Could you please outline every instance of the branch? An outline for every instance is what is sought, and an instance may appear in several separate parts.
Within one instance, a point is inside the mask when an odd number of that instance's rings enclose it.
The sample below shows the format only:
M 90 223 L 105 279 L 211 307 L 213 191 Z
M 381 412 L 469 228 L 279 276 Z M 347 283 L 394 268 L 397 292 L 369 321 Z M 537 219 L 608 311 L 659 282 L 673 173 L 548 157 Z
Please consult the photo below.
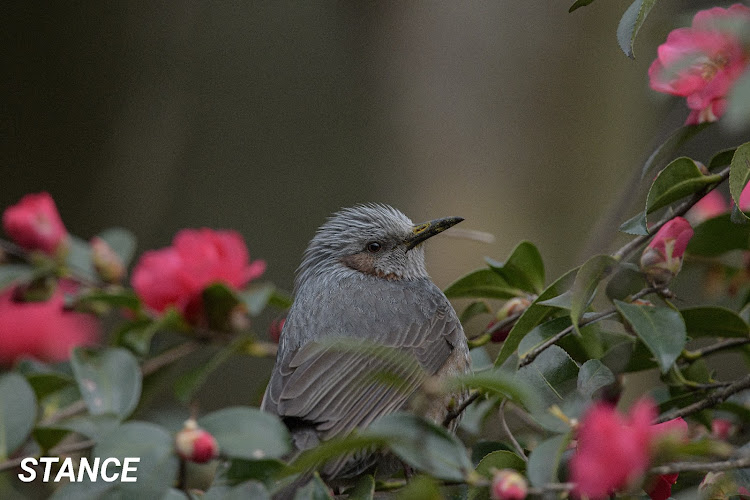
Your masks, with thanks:
M 476 391 L 471 393 L 469 397 L 461 403 L 458 407 L 453 410 L 448 412 L 442 422 L 442 427 L 448 427 L 451 422 L 455 419 L 459 417 L 466 409 L 470 405 L 480 396 L 480 392 Z
M 740 469 L 750 467 L 750 455 L 724 461 L 712 462 L 677 462 L 651 468 L 649 472 L 655 475 L 662 475 L 679 473 L 684 472 L 716 472 L 734 469 Z
M 682 356 L 685 360 L 691 362 L 703 357 L 714 353 L 720 351 L 748 344 L 750 344 L 750 338 L 735 338 L 731 339 L 728 339 L 708 346 L 703 348 L 685 352 Z
M 528 462 L 528 458 L 525 453 L 523 449 L 513 435 L 506 421 L 504 412 L 507 400 L 503 400 L 501 404 L 499 409 L 499 413 L 501 424 L 505 433 L 506 433 L 518 455 L 526 462 Z
M 657 418 L 656 423 L 660 423 L 678 418 L 687 416 L 707 408 L 710 408 L 723 402 L 731 396 L 746 389 L 750 388 L 750 374 L 742 378 L 721 389 L 714 391 L 705 398 L 683 408 L 666 413 Z
M 54 455 L 59 456 L 91 448 L 97 443 L 93 440 L 85 440 L 69 444 L 56 446 L 50 449 L 48 453 L 50 455 Z M 0 463 L 0 471 L 11 469 L 20 466 L 21 462 L 28 457 L 19 457 L 17 458 L 9 459 Z

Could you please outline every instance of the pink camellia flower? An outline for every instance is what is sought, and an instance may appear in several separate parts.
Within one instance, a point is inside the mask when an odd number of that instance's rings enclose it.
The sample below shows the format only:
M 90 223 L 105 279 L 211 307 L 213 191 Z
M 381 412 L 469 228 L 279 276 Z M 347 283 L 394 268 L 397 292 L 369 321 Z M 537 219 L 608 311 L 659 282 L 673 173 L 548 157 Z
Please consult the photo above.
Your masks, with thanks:
M 739 202 L 739 208 L 744 212 L 750 212 L 750 183 L 748 183 L 743 189 L 740 195 Z
M 578 443 L 576 452 L 570 462 L 571 477 L 578 493 L 593 499 L 607 498 L 612 492 L 637 486 L 648 469 L 656 444 L 668 434 L 683 433 L 687 430 L 686 423 L 680 419 L 657 425 L 650 425 L 657 414 L 654 404 L 648 398 L 638 402 L 627 417 L 622 416 L 610 405 L 599 402 L 586 412 L 582 420 L 578 432 Z
M 219 451 L 218 445 L 214 437 L 208 432 L 198 426 L 196 421 L 191 418 L 185 422 L 183 429 L 178 432 L 175 438 L 175 448 L 179 456 L 185 460 L 197 463 L 204 463 L 218 457 Z
M 681 217 L 675 217 L 665 224 L 656 234 L 642 254 L 640 264 L 642 270 L 651 284 L 658 287 L 666 286 L 681 269 L 683 257 L 689 241 L 693 237 L 694 232 L 688 221 Z
M 712 190 L 697 202 L 687 213 L 685 217 L 692 225 L 696 225 L 706 220 L 723 214 L 727 212 L 729 207 L 722 194 L 716 190 Z
M 3 214 L 3 226 L 6 233 L 20 246 L 27 250 L 39 250 L 50 255 L 55 255 L 66 247 L 68 233 L 62 221 L 52 198 L 47 192 L 35 194 L 27 194 L 16 204 L 7 208 Z
M 733 424 L 731 420 L 718 418 L 712 420 L 711 425 L 711 434 L 718 439 L 724 440 L 729 437 L 733 429 Z
M 659 46 L 657 59 L 653 62 L 648 71 L 651 88 L 660 92 L 685 97 L 691 112 L 686 122 L 688 125 L 715 121 L 724 113 L 726 106 L 726 97 L 732 86 L 745 70 L 750 60 L 750 56 L 744 51 L 739 32 L 742 26 L 750 26 L 750 8 L 736 3 L 727 9 L 716 7 L 698 12 L 693 19 L 692 27 L 673 30 L 668 36 L 666 43 Z
M 22 356 L 34 357 L 42 361 L 50 361 L 54 362 L 68 360 L 72 347 L 94 344 L 99 337 L 99 324 L 95 317 L 87 314 L 64 310 L 64 291 L 59 287 L 48 300 L 37 302 L 23 302 L 16 300 L 17 287 L 11 286 L 0 294 L 0 364 L 10 364 Z
M 172 305 L 181 311 L 188 321 L 196 323 L 201 307 L 201 292 L 208 286 L 214 283 L 222 283 L 236 291 L 263 273 L 265 269 L 265 262 L 260 260 L 250 262 L 248 251 L 242 238 L 236 231 L 215 231 L 210 228 L 181 230 L 174 238 L 172 246 L 162 249 L 145 252 L 134 269 L 131 281 L 135 292 L 148 307 L 161 313 Z
M 528 491 L 528 486 L 525 478 L 515 470 L 509 469 L 504 469 L 495 471 L 490 488 L 491 498 L 494 500 L 523 500 L 527 497 Z

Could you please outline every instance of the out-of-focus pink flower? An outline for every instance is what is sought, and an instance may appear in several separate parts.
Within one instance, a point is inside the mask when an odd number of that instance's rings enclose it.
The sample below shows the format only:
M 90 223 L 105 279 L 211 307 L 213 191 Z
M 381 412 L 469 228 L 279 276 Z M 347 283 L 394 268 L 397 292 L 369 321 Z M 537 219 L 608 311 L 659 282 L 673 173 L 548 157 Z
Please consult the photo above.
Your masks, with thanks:
M 20 246 L 27 250 L 39 250 L 53 256 L 66 247 L 68 233 L 61 219 L 53 199 L 47 192 L 35 194 L 27 194 L 16 204 L 7 208 L 3 214 L 3 226 L 6 233 Z
M 43 361 L 59 361 L 68 360 L 72 347 L 95 344 L 99 337 L 99 325 L 96 318 L 87 314 L 65 310 L 63 287 L 59 287 L 48 300 L 37 302 L 21 302 L 14 299 L 17 294 L 17 287 L 10 287 L 0 294 L 0 363 L 9 364 L 23 356 L 33 357 Z
M 725 112 L 727 95 L 732 86 L 747 67 L 750 57 L 744 51 L 738 32 L 741 25 L 750 26 L 750 8 L 737 3 L 726 9 L 717 7 L 701 11 L 696 14 L 690 28 L 675 29 L 669 34 L 665 43 L 659 46 L 657 58 L 649 68 L 650 86 L 656 91 L 684 97 L 691 112 L 686 122 L 687 125 L 715 121 Z
M 711 431 L 712 435 L 718 439 L 724 440 L 729 437 L 733 427 L 733 424 L 730 420 L 717 418 L 712 420 L 711 427 Z
M 671 491 L 672 487 L 676 482 L 679 474 L 675 473 L 675 474 L 662 475 L 654 477 L 646 489 L 647 493 L 652 500 L 668 500 L 671 496 Z
M 522 500 L 526 498 L 528 491 L 528 486 L 524 477 L 516 471 L 511 469 L 503 469 L 495 472 L 492 481 L 490 491 L 492 500 Z
M 214 283 L 222 283 L 231 288 L 237 290 L 261 275 L 265 269 L 265 262 L 261 260 L 250 262 L 248 251 L 242 238 L 236 231 L 218 231 L 205 228 L 180 230 L 174 238 L 172 246 L 162 249 L 145 252 L 133 270 L 131 282 L 136 293 L 147 306 L 156 311 L 162 312 L 172 305 L 182 312 L 189 321 L 194 321 L 201 305 L 201 292 L 208 286 Z
M 750 182 L 745 187 L 741 193 L 739 201 L 739 208 L 744 212 L 750 212 Z
M 675 217 L 664 225 L 656 234 L 642 254 L 640 261 L 641 268 L 649 281 L 655 286 L 665 286 L 681 269 L 683 257 L 689 241 L 693 237 L 694 232 L 688 221 L 681 217 Z
M 687 213 L 685 217 L 692 225 L 696 225 L 708 219 L 724 214 L 729 210 L 729 206 L 721 193 L 716 190 L 712 190 L 697 202 Z
M 659 440 L 674 433 L 682 433 L 687 430 L 686 423 L 681 418 L 658 425 L 650 425 L 657 414 L 654 404 L 648 398 L 637 402 L 627 417 L 622 416 L 610 405 L 603 403 L 596 403 L 584 416 L 579 427 L 577 450 L 570 462 L 571 477 L 576 486 L 576 491 L 593 499 L 606 498 L 611 492 L 629 488 L 638 484 L 648 469 L 652 453 Z
M 196 421 L 191 418 L 185 422 L 183 429 L 178 432 L 175 438 L 175 448 L 179 456 L 185 460 L 197 463 L 205 463 L 217 457 L 219 453 L 219 447 L 214 437 L 208 432 L 198 426 Z

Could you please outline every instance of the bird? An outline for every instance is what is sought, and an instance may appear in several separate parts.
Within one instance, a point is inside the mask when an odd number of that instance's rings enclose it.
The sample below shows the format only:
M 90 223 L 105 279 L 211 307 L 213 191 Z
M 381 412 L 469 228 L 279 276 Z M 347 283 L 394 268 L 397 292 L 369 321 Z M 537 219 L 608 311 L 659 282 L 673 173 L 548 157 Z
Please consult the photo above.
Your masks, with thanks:
M 471 372 L 471 362 L 466 338 L 456 312 L 444 294 L 431 280 L 426 270 L 424 244 L 426 240 L 462 221 L 461 217 L 448 217 L 415 224 L 399 210 L 384 204 L 361 204 L 335 212 L 317 231 L 305 251 L 295 279 L 294 300 L 283 325 L 274 367 L 260 409 L 279 416 L 289 429 L 295 450 L 301 452 L 331 438 L 345 436 L 355 429 L 363 429 L 382 416 L 407 409 L 426 377 L 448 377 Z M 352 478 L 378 467 L 386 468 L 382 454 L 364 450 L 327 463 L 318 471 L 327 482 Z M 465 392 L 429 398 L 421 414 L 438 424 L 469 395 Z M 371 346 L 394 350 L 399 356 L 378 354 L 368 349 L 337 348 L 337 344 Z M 377 379 L 377 373 L 390 370 L 400 377 L 400 384 L 386 383 Z M 412 360 L 413 364 L 397 362 L 401 353 Z M 456 419 L 450 428 L 455 431 Z

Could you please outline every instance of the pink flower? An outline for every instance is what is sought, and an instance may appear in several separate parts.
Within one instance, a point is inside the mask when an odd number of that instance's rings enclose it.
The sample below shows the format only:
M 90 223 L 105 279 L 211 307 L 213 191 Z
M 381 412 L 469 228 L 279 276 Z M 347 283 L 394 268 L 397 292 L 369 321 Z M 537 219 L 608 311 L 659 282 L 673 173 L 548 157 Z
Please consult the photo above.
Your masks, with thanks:
M 172 305 L 183 313 L 188 321 L 196 322 L 201 306 L 201 292 L 208 286 L 214 283 L 222 283 L 231 288 L 237 290 L 262 274 L 265 269 L 265 262 L 260 260 L 250 262 L 248 251 L 240 235 L 233 231 L 218 231 L 205 228 L 180 230 L 174 238 L 172 246 L 158 250 L 145 252 L 135 267 L 131 281 L 135 292 L 147 306 L 160 313 Z
M 743 189 L 740 195 L 739 202 L 739 208 L 744 212 L 750 212 L 750 183 L 748 183 Z
M 525 499 L 528 493 L 528 486 L 524 477 L 516 471 L 511 469 L 503 469 L 495 472 L 492 481 L 490 491 L 492 500 L 521 500 Z
M 73 347 L 94 344 L 100 335 L 98 321 L 92 315 L 64 310 L 64 294 L 61 288 L 57 289 L 48 300 L 39 302 L 21 302 L 14 299 L 18 292 L 17 287 L 10 287 L 0 294 L 0 364 L 10 364 L 22 356 L 30 356 L 40 360 L 53 362 L 67 360 Z
M 729 437 L 733 427 L 733 424 L 730 420 L 717 418 L 717 419 L 712 420 L 711 427 L 711 431 L 712 435 L 718 439 L 724 440 Z
M 604 403 L 596 403 L 584 416 L 579 427 L 577 450 L 570 462 L 571 477 L 576 486 L 576 491 L 593 499 L 605 498 L 612 492 L 632 487 L 639 484 L 649 467 L 651 456 L 657 442 L 668 434 L 685 432 L 687 428 L 685 422 L 680 419 L 657 425 L 650 425 L 657 414 L 654 404 L 648 398 L 640 401 L 633 407 L 629 416 L 624 417 L 617 412 L 614 407 Z
M 673 30 L 668 36 L 667 41 L 658 47 L 658 57 L 649 68 L 650 86 L 656 91 L 684 97 L 691 112 L 686 122 L 687 125 L 715 121 L 725 112 L 727 95 L 732 86 L 744 71 L 750 58 L 744 51 L 739 34 L 741 24 L 750 25 L 750 8 L 740 4 L 736 4 L 726 9 L 716 7 L 698 12 L 695 16 L 691 27 Z
M 681 269 L 683 255 L 694 232 L 688 221 L 681 217 L 675 217 L 665 224 L 656 234 L 642 254 L 640 261 L 641 268 L 650 283 L 656 286 L 665 286 Z
M 671 492 L 672 486 L 676 483 L 678 476 L 677 472 L 674 474 L 662 475 L 654 477 L 646 489 L 649 496 L 652 500 L 668 500 L 671 496 Z
M 688 212 L 685 217 L 692 225 L 696 225 L 706 220 L 723 214 L 727 212 L 729 208 L 728 204 L 720 192 L 716 190 L 712 190 L 697 202 Z
M 36 194 L 27 194 L 18 203 L 7 208 L 3 214 L 3 226 L 5 231 L 18 245 L 28 250 L 39 250 L 53 256 L 65 247 L 67 239 L 67 233 L 53 200 L 47 192 Z

